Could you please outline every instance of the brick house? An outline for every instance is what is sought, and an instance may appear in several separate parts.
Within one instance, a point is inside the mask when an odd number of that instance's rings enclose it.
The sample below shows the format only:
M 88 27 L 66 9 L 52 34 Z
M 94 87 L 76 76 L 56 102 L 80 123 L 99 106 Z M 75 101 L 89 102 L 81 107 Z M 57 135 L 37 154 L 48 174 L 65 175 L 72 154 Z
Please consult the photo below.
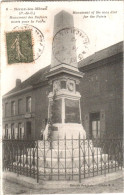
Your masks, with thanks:
M 82 96 L 81 100 L 82 122 L 88 136 L 93 137 L 98 137 L 103 136 L 104 132 L 111 133 L 116 133 L 121 135 L 123 132 L 123 109 L 122 111 L 123 103 L 123 42 L 120 42 L 107 48 L 99 51 L 83 60 L 79 62 L 79 70 L 84 73 L 84 75 L 80 82 L 79 89 Z M 50 66 L 47 66 L 34 74 L 26 80 L 21 82 L 20 78 L 16 80 L 16 87 L 3 96 L 3 137 L 5 134 L 7 138 L 32 139 L 39 139 L 41 130 L 45 128 L 45 124 L 47 123 L 48 113 L 48 94 L 50 89 L 49 86 L 48 81 L 45 75 L 49 72 Z

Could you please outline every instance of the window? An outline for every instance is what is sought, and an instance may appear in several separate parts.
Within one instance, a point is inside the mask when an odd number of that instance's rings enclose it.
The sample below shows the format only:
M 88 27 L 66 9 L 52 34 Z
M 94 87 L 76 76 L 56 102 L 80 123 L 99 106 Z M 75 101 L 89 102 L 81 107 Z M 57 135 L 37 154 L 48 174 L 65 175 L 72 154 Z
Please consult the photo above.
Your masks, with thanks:
M 23 113 L 22 106 L 22 99 L 19 99 L 18 102 L 18 114 L 22 114 Z
M 100 113 L 91 113 L 90 115 L 91 129 L 91 134 L 92 138 L 100 138 Z
M 14 135 L 15 132 L 14 131 L 14 124 L 11 124 L 11 138 L 12 140 L 15 136 Z
M 17 125 L 16 123 L 16 127 L 14 131 L 14 138 L 17 139 L 18 139 L 18 130 Z
M 18 126 L 18 138 L 21 139 L 24 137 L 24 132 L 22 127 L 22 123 L 19 123 Z
M 26 124 L 26 135 L 27 139 L 31 139 L 31 122 L 29 120 Z
M 26 100 L 26 112 L 31 112 L 31 97 L 27 97 Z
M 9 139 L 8 138 L 8 124 L 5 125 L 5 130 L 4 134 L 5 138 Z
M 15 101 L 11 102 L 11 114 L 14 115 L 15 115 Z
M 8 114 L 8 103 L 5 103 L 5 116 L 9 115 Z

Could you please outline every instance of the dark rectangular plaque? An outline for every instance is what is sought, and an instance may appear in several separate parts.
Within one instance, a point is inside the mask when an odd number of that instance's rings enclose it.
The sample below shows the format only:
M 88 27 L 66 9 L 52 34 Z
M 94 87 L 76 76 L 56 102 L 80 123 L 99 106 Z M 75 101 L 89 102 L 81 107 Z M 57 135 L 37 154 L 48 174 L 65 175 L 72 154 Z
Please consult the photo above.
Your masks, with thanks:
M 75 100 L 65 99 L 65 123 L 80 123 L 80 117 L 79 104 L 79 100 Z
M 54 100 L 53 102 L 50 102 L 50 111 L 49 109 L 50 113 L 50 117 L 52 121 L 52 123 L 61 123 L 62 121 L 62 100 L 60 99 L 56 99 L 58 100 Z

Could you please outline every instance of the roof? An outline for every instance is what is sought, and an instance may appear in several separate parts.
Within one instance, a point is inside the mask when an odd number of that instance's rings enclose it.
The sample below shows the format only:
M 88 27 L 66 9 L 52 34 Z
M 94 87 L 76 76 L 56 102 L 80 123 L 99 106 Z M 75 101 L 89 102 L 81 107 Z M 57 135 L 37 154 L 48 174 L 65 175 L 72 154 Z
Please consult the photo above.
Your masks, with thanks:
M 110 57 L 120 53 L 123 53 L 123 42 L 119 42 L 119 43 L 113 45 L 97 52 L 91 55 L 79 62 L 79 68 L 81 68 L 85 66 L 88 66 L 89 65 L 97 62 Z
M 42 69 L 41 69 L 34 74 L 30 77 L 24 81 L 17 87 L 14 88 L 4 95 L 9 95 L 10 94 L 24 89 L 28 87 L 44 81 L 47 80 L 45 76 L 45 74 L 49 72 L 50 68 L 50 65 L 46 67 Z
M 104 49 L 97 52 L 90 56 L 79 62 L 79 68 L 81 68 L 85 66 L 89 66 L 87 65 L 92 64 L 96 62 L 107 58 L 111 56 L 113 56 L 119 53 L 122 53 L 123 51 L 123 42 L 120 42 L 116 44 Z M 30 77 L 24 81 L 17 87 L 14 88 L 4 95 L 5 96 L 10 94 L 24 89 L 31 86 L 47 80 L 45 76 L 45 74 L 49 72 L 50 68 L 50 65 L 46 67 L 42 69 L 41 69 Z

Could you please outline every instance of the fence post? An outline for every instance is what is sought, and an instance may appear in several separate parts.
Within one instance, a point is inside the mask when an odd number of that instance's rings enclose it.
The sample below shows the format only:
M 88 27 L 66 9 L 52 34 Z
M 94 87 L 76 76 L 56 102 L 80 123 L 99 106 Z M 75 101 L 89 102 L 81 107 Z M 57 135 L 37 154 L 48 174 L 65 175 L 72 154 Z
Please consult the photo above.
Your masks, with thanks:
M 72 136 L 72 181 L 73 179 L 73 134 Z
M 38 139 L 37 142 L 37 147 L 36 145 L 37 151 L 37 183 L 39 183 L 39 163 L 38 158 L 39 160 L 38 151 Z
M 83 139 L 83 143 L 84 141 L 83 145 L 84 149 L 83 147 L 84 152 L 83 156 L 84 168 L 84 179 L 85 177 L 85 145 L 86 139 Z
M 64 138 L 65 146 L 65 179 L 66 177 L 66 133 Z
M 78 138 L 79 144 L 79 183 L 81 183 L 81 164 L 80 160 L 81 162 L 80 149 L 80 132 L 79 135 L 79 140 Z
M 60 159 L 59 154 L 59 133 L 58 136 L 58 181 L 59 179 L 59 163 Z
M 123 155 L 124 147 L 123 143 L 123 139 L 119 140 L 121 141 L 121 169 L 123 169 L 124 167 L 123 159 L 124 159 Z
M 51 136 L 50 144 L 51 156 L 51 175 L 50 179 L 52 180 L 53 169 L 52 164 L 52 155 L 53 143 L 52 137 Z
M 46 177 L 45 170 L 46 159 L 45 152 L 45 138 L 44 141 L 44 179 Z

